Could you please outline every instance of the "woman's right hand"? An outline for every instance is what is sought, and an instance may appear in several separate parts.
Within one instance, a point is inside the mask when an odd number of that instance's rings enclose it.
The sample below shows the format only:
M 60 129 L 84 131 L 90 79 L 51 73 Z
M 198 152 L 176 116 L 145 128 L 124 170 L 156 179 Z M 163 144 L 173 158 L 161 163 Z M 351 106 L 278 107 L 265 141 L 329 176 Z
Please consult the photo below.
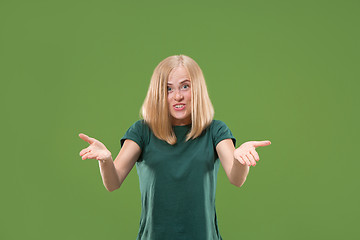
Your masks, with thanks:
M 111 152 L 106 148 L 104 144 L 94 138 L 92 138 L 84 134 L 80 133 L 79 137 L 90 144 L 90 146 L 80 151 L 80 155 L 82 158 L 82 160 L 89 159 L 95 159 L 103 162 L 112 160 Z

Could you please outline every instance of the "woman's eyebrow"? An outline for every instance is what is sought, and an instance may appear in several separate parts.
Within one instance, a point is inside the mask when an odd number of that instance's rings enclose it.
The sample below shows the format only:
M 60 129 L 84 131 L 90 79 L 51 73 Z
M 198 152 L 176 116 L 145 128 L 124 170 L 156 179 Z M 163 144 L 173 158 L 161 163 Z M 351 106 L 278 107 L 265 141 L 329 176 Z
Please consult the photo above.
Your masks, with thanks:
M 184 80 L 179 83 L 181 84 L 185 82 L 191 82 L 188 80 Z M 173 85 L 173 84 L 168 82 L 167 84 L 169 85 Z

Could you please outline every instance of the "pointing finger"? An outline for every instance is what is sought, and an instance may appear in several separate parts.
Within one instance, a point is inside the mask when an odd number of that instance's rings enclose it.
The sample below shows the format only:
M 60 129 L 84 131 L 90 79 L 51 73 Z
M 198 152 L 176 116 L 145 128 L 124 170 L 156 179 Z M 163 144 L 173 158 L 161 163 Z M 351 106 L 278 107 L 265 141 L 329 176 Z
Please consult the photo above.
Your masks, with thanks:
M 256 147 L 267 146 L 271 144 L 271 142 L 267 140 L 268 141 L 253 141 L 253 146 Z
M 81 134 L 80 132 L 79 137 L 90 144 L 92 144 L 94 141 L 94 139 L 89 137 L 89 136 L 86 135 L 82 133 Z

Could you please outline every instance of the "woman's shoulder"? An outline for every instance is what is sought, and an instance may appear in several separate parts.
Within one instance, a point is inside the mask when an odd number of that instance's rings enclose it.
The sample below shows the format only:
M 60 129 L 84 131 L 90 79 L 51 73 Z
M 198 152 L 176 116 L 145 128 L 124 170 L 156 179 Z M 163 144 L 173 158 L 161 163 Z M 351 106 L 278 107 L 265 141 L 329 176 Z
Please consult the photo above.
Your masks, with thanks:
M 140 119 L 136 121 L 133 123 L 133 126 L 142 127 L 146 125 L 146 124 L 144 119 Z
M 208 127 L 207 126 L 206 132 L 210 133 L 213 136 L 217 135 L 218 133 L 223 131 L 229 129 L 227 125 L 221 120 L 215 119 L 214 118 Z
M 229 138 L 233 140 L 235 146 L 236 142 L 236 140 L 228 126 L 223 121 L 219 120 L 213 120 L 211 124 L 211 130 L 212 136 L 214 140 L 215 144 L 215 146 L 221 141 L 224 139 L 228 139 Z
M 129 139 L 134 141 L 137 142 L 141 149 L 142 148 L 143 149 L 144 144 L 148 142 L 148 140 L 150 133 L 149 127 L 143 119 L 141 119 L 136 121 L 128 128 L 121 140 L 121 145 L 123 145 L 123 141 L 124 143 L 125 139 Z
M 128 128 L 127 132 L 130 133 L 135 133 L 140 136 L 148 135 L 150 130 L 149 126 L 147 124 L 144 119 L 140 119 L 136 121 Z
M 227 127 L 227 125 L 221 120 L 213 119 L 210 125 L 211 130 L 212 129 L 215 129 L 223 127 Z
M 212 124 L 220 124 L 224 123 L 222 120 L 214 119 L 212 120 Z
M 144 119 L 140 119 L 136 121 L 132 124 L 132 126 L 130 127 L 140 129 L 144 129 L 148 128 L 148 126 Z

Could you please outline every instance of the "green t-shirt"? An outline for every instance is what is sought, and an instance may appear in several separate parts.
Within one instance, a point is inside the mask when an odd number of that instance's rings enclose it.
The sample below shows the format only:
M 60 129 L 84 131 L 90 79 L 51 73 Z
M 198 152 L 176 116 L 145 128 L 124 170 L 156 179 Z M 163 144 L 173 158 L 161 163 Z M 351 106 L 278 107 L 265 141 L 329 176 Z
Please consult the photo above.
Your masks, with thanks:
M 210 126 L 198 137 L 185 142 L 186 136 L 192 125 L 180 126 L 173 126 L 177 141 L 176 145 L 171 145 L 155 136 L 144 120 L 137 120 L 127 131 L 120 141 L 122 146 L 126 138 L 135 141 L 143 151 L 136 163 L 137 172 L 139 177 L 142 207 L 139 230 L 137 240 L 215 240 L 222 239 L 218 228 L 215 205 L 215 197 L 217 177 L 219 166 L 219 159 L 215 148 L 218 143 L 225 139 L 232 139 L 235 147 L 236 141 L 226 124 L 218 120 L 213 120 Z

